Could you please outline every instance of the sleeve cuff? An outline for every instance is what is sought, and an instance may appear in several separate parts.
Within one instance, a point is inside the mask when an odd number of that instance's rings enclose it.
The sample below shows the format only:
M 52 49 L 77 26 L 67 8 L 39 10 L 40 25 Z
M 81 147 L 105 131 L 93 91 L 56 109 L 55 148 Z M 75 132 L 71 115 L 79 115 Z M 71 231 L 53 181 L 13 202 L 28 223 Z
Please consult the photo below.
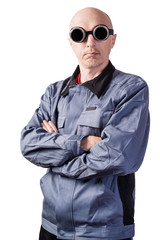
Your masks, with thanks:
M 66 135 L 62 135 L 60 136 L 56 139 L 56 143 L 63 149 L 69 150 L 72 151 L 72 152 L 75 157 L 80 155 L 84 153 L 84 151 L 81 147 L 80 148 L 81 144 L 82 139 L 86 136 L 74 135 L 70 136 Z

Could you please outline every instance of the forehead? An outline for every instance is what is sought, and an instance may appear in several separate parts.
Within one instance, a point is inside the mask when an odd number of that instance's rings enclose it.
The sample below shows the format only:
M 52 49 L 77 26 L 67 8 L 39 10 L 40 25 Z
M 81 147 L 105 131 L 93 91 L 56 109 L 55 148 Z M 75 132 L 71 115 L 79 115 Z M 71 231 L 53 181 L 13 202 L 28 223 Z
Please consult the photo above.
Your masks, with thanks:
M 70 26 L 70 30 L 73 27 L 78 26 L 82 27 L 87 30 L 89 30 L 93 29 L 94 26 L 101 24 L 103 24 L 109 27 L 110 27 L 110 25 L 108 17 L 105 13 L 94 11 L 83 11 L 78 13 L 72 18 Z

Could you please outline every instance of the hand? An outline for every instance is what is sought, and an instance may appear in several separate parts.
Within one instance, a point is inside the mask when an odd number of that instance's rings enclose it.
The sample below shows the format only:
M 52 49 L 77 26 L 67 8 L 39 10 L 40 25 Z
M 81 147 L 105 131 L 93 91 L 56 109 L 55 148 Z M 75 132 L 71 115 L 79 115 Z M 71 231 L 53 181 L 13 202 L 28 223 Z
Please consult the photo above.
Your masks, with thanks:
M 102 138 L 95 136 L 86 136 L 88 137 L 84 137 L 81 142 L 81 147 L 84 151 L 88 151 L 96 144 L 102 140 Z
M 52 121 L 48 121 L 48 123 L 46 120 L 42 120 L 44 121 L 41 123 L 42 128 L 45 130 L 50 133 L 53 132 L 58 133 L 58 131 L 56 127 L 53 123 Z

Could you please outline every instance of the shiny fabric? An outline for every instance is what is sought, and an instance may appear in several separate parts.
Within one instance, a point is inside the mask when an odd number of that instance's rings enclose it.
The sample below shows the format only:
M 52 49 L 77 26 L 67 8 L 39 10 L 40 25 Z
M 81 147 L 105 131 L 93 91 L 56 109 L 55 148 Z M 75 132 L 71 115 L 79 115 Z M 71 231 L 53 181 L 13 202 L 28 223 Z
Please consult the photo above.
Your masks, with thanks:
M 21 142 L 21 151 L 25 158 L 38 166 L 48 168 L 46 174 L 41 180 L 41 186 L 44 197 L 42 219 L 42 225 L 46 230 L 62 239 L 86 240 L 90 239 L 97 240 L 103 239 L 108 240 L 114 240 L 134 237 L 134 195 L 135 191 L 134 184 L 134 173 L 138 170 L 142 163 L 147 145 L 149 130 L 148 89 L 146 82 L 138 76 L 127 74 L 115 69 L 109 82 L 106 76 L 107 84 L 104 89 L 100 89 L 96 94 L 88 87 L 84 85 L 70 84 L 74 77 L 50 85 L 41 99 L 40 105 L 27 125 L 22 131 Z M 100 136 L 103 139 L 99 143 L 92 147 L 89 152 L 85 152 L 80 146 L 81 140 L 88 135 Z M 48 121 L 51 120 L 58 128 L 59 133 L 48 133 L 41 128 L 41 123 L 44 119 Z M 97 78 L 95 88 L 99 82 Z M 128 187 L 123 188 L 123 184 Z

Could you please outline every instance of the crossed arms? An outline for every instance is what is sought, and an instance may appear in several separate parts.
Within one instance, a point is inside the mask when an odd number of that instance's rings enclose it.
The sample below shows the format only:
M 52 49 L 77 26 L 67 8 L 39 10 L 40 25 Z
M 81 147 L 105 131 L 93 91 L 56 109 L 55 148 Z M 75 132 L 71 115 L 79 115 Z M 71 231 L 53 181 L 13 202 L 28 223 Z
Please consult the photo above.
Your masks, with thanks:
M 88 151 L 96 144 L 102 140 L 102 138 L 95 136 L 86 136 L 88 137 L 84 137 L 81 142 L 81 148 L 85 151 L 87 152 Z M 48 132 L 48 133 L 52 133 L 53 132 L 58 133 L 58 131 L 56 127 L 53 123 L 52 121 L 48 121 L 48 123 L 46 120 L 42 120 L 44 121 L 41 124 L 42 128 Z
M 59 98 L 53 94 L 58 94 L 57 89 L 59 88 L 55 88 L 55 92 L 50 86 L 47 91 L 43 96 L 40 107 L 36 111 L 29 123 L 22 131 L 21 142 L 21 151 L 25 158 L 36 165 L 43 167 L 51 167 L 53 172 L 70 178 L 83 179 L 101 175 L 125 175 L 137 171 L 141 164 L 144 156 L 148 140 L 149 126 L 148 97 L 148 89 L 145 83 L 141 82 L 137 82 L 137 84 L 133 83 L 127 85 L 121 93 L 119 105 L 117 103 L 116 110 L 102 131 L 100 137 L 93 136 L 61 134 L 59 133 L 55 124 L 57 115 L 54 115 L 57 104 Z

